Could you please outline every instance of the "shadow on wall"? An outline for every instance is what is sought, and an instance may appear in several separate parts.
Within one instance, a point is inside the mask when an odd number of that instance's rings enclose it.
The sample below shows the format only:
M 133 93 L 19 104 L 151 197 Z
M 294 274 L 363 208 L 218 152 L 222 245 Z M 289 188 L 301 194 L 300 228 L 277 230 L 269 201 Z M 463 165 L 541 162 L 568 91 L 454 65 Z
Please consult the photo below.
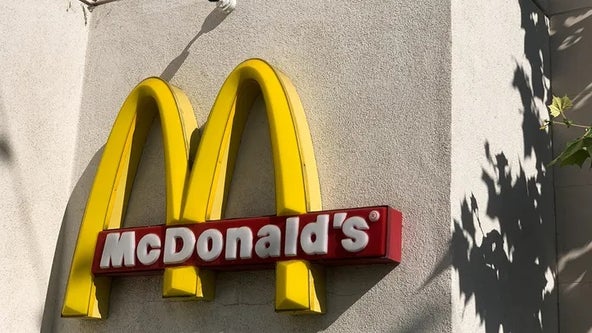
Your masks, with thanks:
M 576 110 L 588 109 L 592 99 L 592 83 L 587 72 L 590 63 L 588 55 L 591 48 L 590 34 L 589 30 L 592 26 L 592 9 L 589 8 L 575 11 L 571 14 L 559 15 L 553 17 L 551 46 L 553 55 L 557 57 L 557 61 L 554 65 L 553 82 L 554 95 L 562 96 L 566 94 L 572 99 Z M 564 148 L 566 142 L 575 138 L 580 132 L 566 129 L 562 127 L 556 127 L 555 133 L 560 139 L 555 138 L 555 143 L 558 143 L 556 151 Z M 589 124 L 592 120 L 590 114 L 586 112 L 573 112 L 569 114 L 578 123 Z M 571 171 L 570 167 L 562 170 Z
M 7 138 L 3 136 L 4 137 L 0 137 L 0 160 L 5 161 L 3 162 L 11 163 L 13 156 L 12 150 L 9 143 Z
M 163 71 L 160 76 L 163 80 L 169 81 L 173 78 L 185 61 L 189 55 L 189 50 L 191 47 L 199 37 L 211 31 L 221 24 L 228 15 L 217 8 L 215 8 L 206 18 L 202 24 L 200 31 L 193 37 L 179 55 L 172 60 Z
M 22 239 L 22 246 L 14 249 L 18 251 L 25 248 L 30 249 L 23 254 L 23 260 L 26 260 L 30 266 L 33 277 L 29 277 L 29 281 L 34 281 L 36 295 L 42 296 L 44 292 L 43 283 L 44 274 L 42 258 L 35 254 L 41 253 L 39 230 L 34 227 L 33 212 L 33 204 L 29 198 L 26 181 L 27 169 L 19 162 L 17 153 L 13 147 L 13 143 L 15 139 L 10 137 L 9 132 L 10 124 L 8 115 L 2 100 L 2 96 L 0 96 L 0 171 L 6 171 L 1 173 L 5 178 L 0 180 L 0 184 L 4 185 L 2 188 L 3 193 L 0 197 L 5 198 L 2 204 L 15 205 L 20 213 L 16 216 L 9 213 L 5 218 L 5 224 L 10 219 L 18 221 L 20 227 L 16 229 L 22 234 L 18 235 L 11 235 L 17 239 L 9 239 L 9 232 L 0 239 L 6 246 L 13 247 Z M 4 282 L 9 283 L 14 282 L 15 278 L 11 278 Z M 41 317 L 41 312 L 34 315 Z M 17 275 L 25 273 L 21 270 Z
M 73 189 L 66 207 L 58 237 L 52 265 L 43 314 L 41 328 L 41 332 L 51 332 L 60 331 L 56 326 L 57 320 L 60 316 L 63 298 L 65 290 L 65 282 L 68 276 L 73 251 L 86 203 L 103 150 L 102 147 L 92 158 Z
M 453 259 L 452 265 L 459 277 L 459 289 L 465 305 L 474 300 L 476 314 L 487 332 L 555 332 L 557 328 L 557 299 L 553 272 L 555 268 L 555 228 L 553 216 L 553 192 L 552 181 L 546 173 L 544 165 L 550 161 L 551 153 L 550 136 L 539 129 L 542 110 L 537 108 L 534 101 L 541 100 L 546 102 L 544 78 L 548 76 L 547 49 L 547 24 L 541 16 L 536 17 L 537 9 L 529 0 L 519 0 L 522 17 L 521 27 L 524 31 L 524 53 L 533 70 L 528 73 L 518 63 L 514 73 L 513 87 L 520 93 L 522 102 L 524 151 L 518 158 L 522 161 L 528 158 L 535 161 L 536 171 L 528 174 L 521 162 L 518 170 L 512 170 L 507 156 L 503 151 L 491 153 L 488 141 L 484 146 L 484 154 L 488 164 L 482 170 L 482 180 L 488 190 L 487 207 L 478 207 L 479 199 L 472 194 L 461 202 L 461 216 L 454 220 L 451 248 Z M 487 220 L 499 223 L 497 227 L 480 223 L 485 215 Z
M 10 143 L 9 139 L 7 135 L 7 124 L 8 120 L 6 115 L 4 109 L 1 96 L 0 97 L 0 113 L 1 119 L 0 126 L 0 162 L 4 163 L 8 165 L 13 165 L 14 155 L 13 150 Z
M 592 282 L 592 245 L 591 226 L 592 209 L 588 203 L 591 189 L 591 172 L 587 161 L 581 169 L 574 166 L 557 168 L 555 173 L 557 200 L 558 238 L 558 249 L 559 257 L 557 271 L 559 283 L 560 317 L 562 330 L 572 332 L 589 332 L 592 328 L 592 318 L 589 311 L 591 303 Z M 553 82 L 554 95 L 562 96 L 566 94 L 574 100 L 574 110 L 569 114 L 577 124 L 592 124 L 592 81 L 590 75 L 590 52 L 592 48 L 592 9 L 584 8 L 553 17 L 552 24 L 552 50 L 555 61 L 553 68 Z M 572 128 L 568 129 L 557 126 L 554 130 L 554 142 L 556 149 L 556 154 L 564 148 L 566 143 L 574 139 L 584 132 Z

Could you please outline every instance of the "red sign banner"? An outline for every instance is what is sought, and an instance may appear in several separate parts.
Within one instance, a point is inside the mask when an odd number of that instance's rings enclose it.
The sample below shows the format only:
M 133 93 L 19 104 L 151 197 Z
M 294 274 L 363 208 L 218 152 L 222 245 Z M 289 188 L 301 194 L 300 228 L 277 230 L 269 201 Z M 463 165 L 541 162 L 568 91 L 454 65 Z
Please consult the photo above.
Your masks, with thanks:
M 232 219 L 185 225 L 165 225 L 107 230 L 99 233 L 92 268 L 94 276 L 139 274 L 163 270 L 167 267 L 184 266 L 195 266 L 218 270 L 273 267 L 274 262 L 297 259 L 331 265 L 378 263 L 399 263 L 401 259 L 401 235 L 402 213 L 387 206 L 372 207 L 316 212 L 293 216 L 274 216 Z

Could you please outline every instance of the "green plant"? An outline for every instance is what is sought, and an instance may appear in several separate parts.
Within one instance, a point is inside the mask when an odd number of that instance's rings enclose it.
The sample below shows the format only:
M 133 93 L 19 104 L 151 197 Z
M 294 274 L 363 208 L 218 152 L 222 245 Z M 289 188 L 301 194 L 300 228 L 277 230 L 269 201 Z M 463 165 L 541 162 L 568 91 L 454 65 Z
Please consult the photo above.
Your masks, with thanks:
M 587 125 L 577 124 L 566 116 L 566 111 L 572 108 L 573 104 L 570 98 L 566 96 L 562 97 L 553 96 L 552 103 L 548 106 L 552 120 L 546 120 L 541 128 L 542 130 L 546 129 L 551 125 L 560 125 L 565 126 L 568 128 L 576 128 L 584 130 L 584 134 L 576 139 L 567 143 L 566 148 L 553 160 L 548 164 L 551 166 L 556 164 L 560 166 L 573 165 L 577 165 L 581 167 L 586 160 L 592 157 L 592 125 Z

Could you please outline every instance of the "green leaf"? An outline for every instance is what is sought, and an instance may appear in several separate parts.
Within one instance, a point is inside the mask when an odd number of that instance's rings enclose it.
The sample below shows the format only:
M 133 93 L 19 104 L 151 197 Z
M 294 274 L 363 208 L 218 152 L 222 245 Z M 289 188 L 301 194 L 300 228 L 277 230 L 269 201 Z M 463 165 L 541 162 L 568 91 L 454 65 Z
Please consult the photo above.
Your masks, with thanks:
M 586 160 L 591 157 L 592 147 L 592 137 L 588 135 L 590 133 L 586 133 L 586 135 L 568 143 L 565 150 L 556 158 L 548 165 L 551 166 L 557 164 L 561 166 L 573 165 L 577 165 L 581 167 Z
M 590 157 L 589 153 L 585 150 L 581 149 L 570 155 L 565 157 L 560 163 L 560 166 L 574 165 L 578 165 L 580 168 L 586 160 Z
M 581 149 L 582 145 L 582 143 L 580 139 L 576 140 L 568 143 L 566 147 L 562 153 L 558 156 L 549 164 L 550 166 L 554 165 L 558 163 L 563 166 L 564 165 L 563 160 L 568 159 L 575 154 Z
M 552 105 L 549 106 L 549 109 L 551 116 L 555 118 L 561 114 L 561 112 L 558 107 L 552 104 Z
M 566 95 L 562 97 L 553 96 L 551 105 L 548 106 L 549 108 L 550 113 L 552 117 L 556 117 L 560 115 L 563 115 L 564 111 L 565 111 L 573 106 L 573 104 L 570 98 Z

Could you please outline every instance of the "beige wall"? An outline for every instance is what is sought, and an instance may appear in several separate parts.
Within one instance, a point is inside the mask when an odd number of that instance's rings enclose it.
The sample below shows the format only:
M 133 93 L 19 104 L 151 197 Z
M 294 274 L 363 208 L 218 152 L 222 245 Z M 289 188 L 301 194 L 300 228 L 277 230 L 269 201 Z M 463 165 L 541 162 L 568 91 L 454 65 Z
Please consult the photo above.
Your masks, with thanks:
M 451 248 L 453 253 L 452 298 L 453 330 L 460 332 L 557 332 L 557 301 L 554 277 L 555 267 L 555 229 L 553 202 L 552 173 L 544 166 L 551 160 L 550 135 L 538 129 L 548 113 L 545 108 L 550 82 L 547 23 L 545 15 L 530 0 L 508 1 L 452 1 L 452 182 L 451 189 L 452 225 Z
M 582 9 L 592 7 L 592 1 L 588 0 L 540 0 L 543 7 L 547 9 L 548 16 L 560 15 L 567 14 L 572 11 L 576 12 Z M 573 12 L 569 14 L 574 14 Z
M 3 309 L 0 313 L 0 332 L 32 332 L 40 329 L 49 279 L 58 233 L 73 183 L 71 176 L 81 98 L 87 31 L 83 8 L 74 1 L 23 0 L 19 1 L 3 1 L 0 6 L 0 124 L 0 206 L 2 231 L 0 235 L 0 303 Z
M 592 181 L 588 162 L 581 169 L 577 167 L 555 168 L 556 208 L 558 227 L 558 271 L 560 306 L 560 326 L 563 332 L 586 332 L 592 329 L 592 321 L 586 309 L 590 307 L 592 296 L 592 278 L 588 272 L 592 263 L 592 232 L 591 222 L 592 213 L 588 200 L 592 191 Z M 560 15 L 554 15 L 551 20 L 551 46 L 553 81 L 553 94 L 560 96 L 567 94 L 574 100 L 574 109 L 568 113 L 577 123 L 592 124 L 591 108 L 592 74 L 589 58 L 592 48 L 592 36 L 589 31 L 592 27 L 592 11 L 588 6 Z M 568 130 L 556 125 L 554 132 L 555 155 L 559 153 L 569 141 L 582 134 L 581 130 L 574 129 Z
M 238 0 L 237 9 L 227 17 L 213 10 L 215 5 L 205 1 L 122 0 L 87 11 L 76 0 L 0 4 L 0 42 L 0 157 L 1 207 L 8 232 L 4 232 L 0 297 L 7 310 L 0 313 L 0 331 L 147 331 L 307 331 L 398 332 L 550 331 L 557 331 L 554 209 L 551 173 L 544 166 L 551 158 L 549 134 L 537 129 L 544 117 L 550 82 L 547 21 L 531 0 L 477 1 L 453 0 L 444 4 L 431 1 L 396 2 L 374 1 L 288 1 Z M 336 267 L 328 269 L 328 313 L 324 316 L 292 317 L 273 312 L 274 271 L 219 273 L 215 302 L 172 302 L 161 299 L 161 276 L 118 278 L 113 283 L 110 318 L 101 322 L 59 318 L 68 270 L 87 196 L 106 139 L 123 99 L 142 78 L 159 75 L 183 89 L 192 101 L 198 121 L 202 125 L 224 79 L 237 64 L 251 56 L 266 59 L 290 77 L 302 99 L 315 148 L 325 209 L 387 204 L 404 212 L 403 263 L 399 266 Z M 254 107 L 247 126 L 230 195 L 227 218 L 274 214 L 273 178 L 266 117 L 261 102 Z M 155 126 L 148 140 L 125 219 L 126 227 L 164 223 L 164 175 L 159 125 Z M 538 1 L 546 11 L 550 4 Z
M 58 246 L 61 259 L 53 268 L 44 327 L 58 331 L 100 330 L 245 331 L 399 331 L 423 329 L 442 332 L 450 331 L 450 280 L 448 270 L 432 276 L 442 252 L 447 248 L 449 233 L 450 67 L 449 10 L 431 1 L 400 3 L 374 1 L 239 1 L 237 9 L 225 19 L 212 12 L 214 5 L 205 1 L 124 0 L 95 8 L 92 12 L 73 173 L 74 189 Z M 97 159 L 120 105 L 135 84 L 147 76 L 162 75 L 187 93 L 196 109 L 197 121 L 202 124 L 224 79 L 237 64 L 250 57 L 263 57 L 290 77 L 301 96 L 310 127 L 319 168 L 323 205 L 325 209 L 387 204 L 405 213 L 404 262 L 398 267 L 377 266 L 328 268 L 328 314 L 315 317 L 293 317 L 274 313 L 274 271 L 219 273 L 216 299 L 210 303 L 169 301 L 161 299 L 161 276 L 116 279 L 112 287 L 110 319 L 101 322 L 61 319 L 57 316 L 84 203 L 79 197 L 84 197 L 94 173 Z M 270 156 L 266 122 L 260 106 L 254 110 L 236 172 L 227 216 L 244 216 L 274 213 Z M 153 131 L 125 223 L 130 226 L 164 223 L 164 200 L 162 158 L 158 130 Z M 262 181 L 249 181 L 261 176 Z

